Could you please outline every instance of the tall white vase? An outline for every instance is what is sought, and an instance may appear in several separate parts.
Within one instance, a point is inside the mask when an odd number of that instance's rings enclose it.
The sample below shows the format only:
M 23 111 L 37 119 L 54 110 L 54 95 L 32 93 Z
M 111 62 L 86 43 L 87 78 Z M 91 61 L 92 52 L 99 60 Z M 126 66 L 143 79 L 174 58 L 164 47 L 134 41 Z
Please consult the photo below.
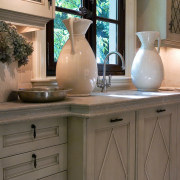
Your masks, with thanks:
M 159 32 L 151 31 L 145 31 L 143 32 L 138 32 L 136 33 L 139 38 L 141 42 L 141 46 L 136 55 L 133 62 L 131 72 L 132 81 L 136 88 L 141 91 L 157 91 L 160 86 L 164 77 L 164 70 L 161 58 L 159 54 L 160 50 L 160 45 L 161 41 L 160 38 L 160 34 Z M 154 44 L 155 40 L 158 40 L 158 51 L 154 46 Z
M 59 86 L 64 88 L 67 89 L 72 89 L 71 94 L 78 96 L 86 96 L 90 94 L 92 92 L 96 85 L 97 75 L 97 65 L 96 61 L 95 56 L 90 46 L 85 37 L 85 34 L 87 30 L 92 22 L 91 20 L 76 18 L 71 18 L 69 19 L 63 21 L 63 22 L 69 32 L 70 36 L 69 40 L 66 43 L 62 49 L 62 50 L 59 56 L 56 68 L 56 78 Z

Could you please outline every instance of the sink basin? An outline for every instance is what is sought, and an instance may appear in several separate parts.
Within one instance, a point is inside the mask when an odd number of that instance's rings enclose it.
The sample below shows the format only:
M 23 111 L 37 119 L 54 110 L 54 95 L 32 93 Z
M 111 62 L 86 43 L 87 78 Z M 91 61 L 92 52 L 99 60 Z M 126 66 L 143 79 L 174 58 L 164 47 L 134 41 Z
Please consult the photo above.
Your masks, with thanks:
M 163 91 L 151 92 L 146 92 L 134 90 L 121 90 L 119 91 L 110 91 L 105 93 L 103 92 L 97 92 L 92 94 L 92 95 L 97 96 L 106 96 L 118 98 L 134 99 L 136 99 L 147 98 L 159 96 L 163 96 L 173 94 L 168 92 Z M 173 93 L 175 93 L 174 91 Z

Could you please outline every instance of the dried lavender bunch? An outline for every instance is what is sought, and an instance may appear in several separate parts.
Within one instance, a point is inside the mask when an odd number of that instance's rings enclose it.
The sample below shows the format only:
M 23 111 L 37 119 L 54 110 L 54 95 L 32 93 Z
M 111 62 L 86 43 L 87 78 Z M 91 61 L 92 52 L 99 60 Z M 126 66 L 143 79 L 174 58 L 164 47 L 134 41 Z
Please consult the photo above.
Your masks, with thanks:
M 32 43 L 26 41 L 26 39 L 22 36 L 18 34 L 15 27 L 6 23 L 2 21 L 0 21 L 0 33 L 6 33 L 7 35 L 8 36 L 4 37 L 4 45 L 8 46 L 12 48 L 10 49 L 13 49 L 13 55 L 8 53 L 9 50 L 3 53 L 2 57 L 0 61 L 5 63 L 9 63 L 13 61 L 13 60 L 18 61 L 18 63 L 19 67 L 28 63 L 28 56 L 32 54 L 33 50 L 33 48 Z M 4 55 L 5 53 L 6 55 L 6 56 Z M 1 53 L 0 56 L 1 58 Z M 11 61 L 10 59 L 11 56 Z M 0 46 L 1 48 L 1 44 Z

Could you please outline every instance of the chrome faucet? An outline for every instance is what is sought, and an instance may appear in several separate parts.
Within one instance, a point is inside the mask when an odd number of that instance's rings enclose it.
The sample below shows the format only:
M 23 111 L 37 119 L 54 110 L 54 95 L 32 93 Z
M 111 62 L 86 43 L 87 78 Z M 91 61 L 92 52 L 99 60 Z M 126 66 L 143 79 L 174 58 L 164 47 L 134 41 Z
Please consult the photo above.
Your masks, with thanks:
M 107 83 L 106 74 L 106 63 L 110 55 L 115 54 L 119 56 L 121 60 L 122 64 L 122 68 L 124 71 L 125 67 L 125 64 L 123 56 L 118 52 L 117 51 L 113 51 L 113 52 L 108 53 L 105 58 L 104 61 L 103 75 L 103 79 L 101 81 L 99 76 L 98 75 L 97 82 L 97 87 L 101 88 L 101 92 L 106 92 L 107 88 L 111 86 L 111 75 L 109 75 L 109 79 Z

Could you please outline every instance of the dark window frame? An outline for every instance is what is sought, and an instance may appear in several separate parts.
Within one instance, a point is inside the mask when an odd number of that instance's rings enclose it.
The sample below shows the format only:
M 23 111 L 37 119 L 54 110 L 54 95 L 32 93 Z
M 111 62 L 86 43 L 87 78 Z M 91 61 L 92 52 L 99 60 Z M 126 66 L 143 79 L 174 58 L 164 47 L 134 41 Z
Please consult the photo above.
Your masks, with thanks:
M 94 53 L 96 54 L 96 21 L 99 20 L 107 22 L 112 23 L 118 24 L 118 52 L 120 52 L 124 57 L 125 55 L 125 0 L 118 0 L 118 20 L 117 20 L 96 16 L 96 0 L 83 0 L 83 5 L 84 7 L 92 12 L 92 16 L 91 21 L 92 19 L 93 23 L 90 27 L 86 35 L 86 37 L 92 48 Z M 51 21 L 47 23 L 46 30 L 46 68 L 47 76 L 54 76 L 55 74 L 56 64 L 54 61 L 54 40 L 53 42 L 54 36 L 54 30 L 53 32 L 54 26 L 54 22 L 52 19 Z M 107 75 L 124 75 L 125 71 L 121 69 L 121 61 L 118 57 L 118 64 L 116 65 L 108 64 L 107 67 Z M 80 11 L 72 10 L 60 7 L 56 7 L 54 11 L 59 11 L 76 15 L 82 16 L 82 14 Z M 102 76 L 103 70 L 103 64 L 98 64 L 98 74 Z M 121 29 L 119 28 L 122 27 Z

